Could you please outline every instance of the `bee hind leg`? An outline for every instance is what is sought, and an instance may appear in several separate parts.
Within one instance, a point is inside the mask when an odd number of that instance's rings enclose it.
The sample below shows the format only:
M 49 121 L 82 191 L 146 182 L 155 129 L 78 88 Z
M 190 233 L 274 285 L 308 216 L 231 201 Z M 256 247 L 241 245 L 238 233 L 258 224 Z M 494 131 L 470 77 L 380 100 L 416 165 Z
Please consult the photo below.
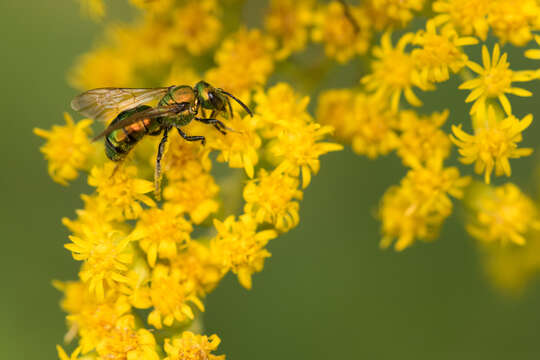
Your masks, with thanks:
M 161 197 L 161 160 L 164 153 L 166 143 L 168 139 L 168 132 L 170 129 L 170 127 L 164 129 L 162 138 L 160 142 L 158 147 L 158 151 L 156 159 L 155 171 L 154 176 L 154 186 L 155 184 L 154 192 L 155 198 L 160 201 Z

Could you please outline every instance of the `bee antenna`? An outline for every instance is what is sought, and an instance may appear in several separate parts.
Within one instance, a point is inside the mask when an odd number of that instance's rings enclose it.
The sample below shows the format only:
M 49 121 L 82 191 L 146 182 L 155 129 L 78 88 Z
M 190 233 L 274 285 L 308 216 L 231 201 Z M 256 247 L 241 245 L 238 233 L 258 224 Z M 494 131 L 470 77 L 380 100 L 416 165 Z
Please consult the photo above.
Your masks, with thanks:
M 253 117 L 253 113 L 252 112 L 248 107 L 247 105 L 246 105 L 241 101 L 237 98 L 231 94 L 221 89 L 220 90 L 221 92 L 226 95 L 230 97 L 243 107 L 244 110 L 252 117 Z

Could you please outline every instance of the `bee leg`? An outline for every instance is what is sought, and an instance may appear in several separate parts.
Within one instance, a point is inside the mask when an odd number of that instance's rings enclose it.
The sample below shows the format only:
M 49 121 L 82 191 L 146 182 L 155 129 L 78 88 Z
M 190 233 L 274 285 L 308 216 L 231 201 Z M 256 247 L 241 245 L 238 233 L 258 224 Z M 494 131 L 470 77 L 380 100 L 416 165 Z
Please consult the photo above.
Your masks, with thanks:
M 164 129 L 163 136 L 160 142 L 158 147 L 158 151 L 156 161 L 154 177 L 154 183 L 155 187 L 154 190 L 154 194 L 157 200 L 161 200 L 161 194 L 160 190 L 161 186 L 161 161 L 164 151 L 166 143 L 168 139 L 168 132 L 170 129 L 170 127 L 165 127 Z
M 213 125 L 219 132 L 225 135 L 228 133 L 224 130 L 227 130 L 233 132 L 239 132 L 235 130 L 224 125 L 224 123 L 218 119 L 210 118 L 204 119 L 206 118 L 199 118 L 195 117 L 194 119 L 205 124 Z
M 206 140 L 204 136 L 190 136 L 185 133 L 179 128 L 178 127 L 176 128 L 181 137 L 187 141 L 201 141 L 201 144 L 205 146 Z
M 123 159 L 119 161 L 115 166 L 110 176 L 110 178 L 113 178 L 116 173 L 123 164 L 124 163 L 124 159 Z

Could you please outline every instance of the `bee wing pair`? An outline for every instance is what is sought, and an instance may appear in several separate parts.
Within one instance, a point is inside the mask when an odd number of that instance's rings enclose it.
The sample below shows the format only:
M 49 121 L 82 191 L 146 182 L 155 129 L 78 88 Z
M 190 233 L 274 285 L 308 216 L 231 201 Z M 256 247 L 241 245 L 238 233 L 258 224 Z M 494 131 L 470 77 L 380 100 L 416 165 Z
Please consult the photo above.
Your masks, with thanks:
M 84 115 L 99 121 L 105 122 L 125 110 L 134 108 L 138 106 L 163 97 L 169 89 L 169 87 L 163 87 L 161 88 L 103 88 L 93 89 L 79 95 L 72 100 L 71 105 L 72 109 L 79 112 Z M 111 132 L 146 118 L 154 118 L 167 115 L 176 114 L 186 109 L 187 104 L 183 103 L 157 107 L 139 112 L 107 128 L 92 140 L 96 140 L 111 133 Z

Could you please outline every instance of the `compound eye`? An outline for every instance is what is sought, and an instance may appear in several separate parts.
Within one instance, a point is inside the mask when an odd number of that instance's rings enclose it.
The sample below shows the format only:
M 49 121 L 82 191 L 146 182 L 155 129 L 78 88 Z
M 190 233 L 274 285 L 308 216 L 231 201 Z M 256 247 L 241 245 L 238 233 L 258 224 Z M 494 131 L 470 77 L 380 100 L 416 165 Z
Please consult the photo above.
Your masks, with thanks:
M 208 97 L 210 102 L 214 108 L 219 110 L 223 108 L 224 105 L 222 100 L 221 100 L 219 96 L 212 92 L 208 92 Z

